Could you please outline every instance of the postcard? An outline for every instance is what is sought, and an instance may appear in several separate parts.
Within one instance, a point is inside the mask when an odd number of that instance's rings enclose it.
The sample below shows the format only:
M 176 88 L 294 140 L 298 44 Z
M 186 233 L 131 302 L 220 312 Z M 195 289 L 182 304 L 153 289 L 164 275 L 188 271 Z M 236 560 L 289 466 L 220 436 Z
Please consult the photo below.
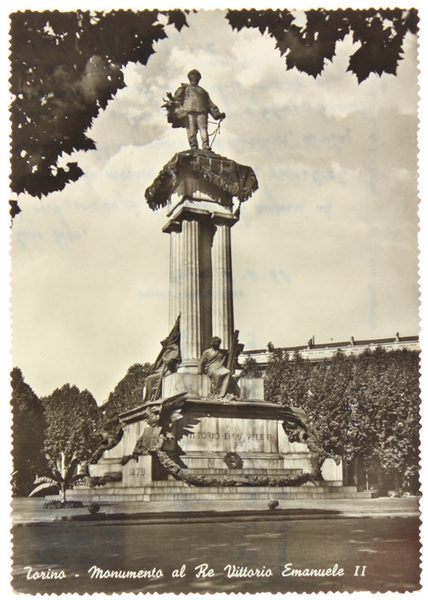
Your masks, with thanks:
M 417 7 L 190 8 L 157 6 L 84 8 L 54 10 L 16 7 L 7 14 L 10 37 L 10 243 L 11 385 L 12 589 L 19 594 L 227 593 L 414 592 L 421 590 L 421 352 L 418 237 L 423 200 L 418 190 L 418 151 L 421 8 Z

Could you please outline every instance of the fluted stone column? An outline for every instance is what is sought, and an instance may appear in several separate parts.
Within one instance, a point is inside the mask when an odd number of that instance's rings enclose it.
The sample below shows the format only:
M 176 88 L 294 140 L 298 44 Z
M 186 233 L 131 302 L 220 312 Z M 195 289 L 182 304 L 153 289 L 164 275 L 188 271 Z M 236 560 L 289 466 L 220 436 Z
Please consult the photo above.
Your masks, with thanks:
M 170 230 L 170 273 L 169 296 L 169 329 L 172 329 L 180 312 L 180 255 L 181 246 L 180 242 L 181 230 L 178 226 Z
M 214 219 L 215 230 L 212 247 L 212 330 L 213 336 L 217 336 L 221 338 L 223 348 L 230 349 L 231 347 L 234 328 L 233 300 L 232 277 L 231 244 L 231 234 L 230 229 L 234 222 L 230 222 L 222 219 Z
M 231 241 L 230 227 L 240 218 L 230 212 L 215 210 L 217 204 L 189 206 L 183 203 L 179 205 L 177 210 L 170 213 L 170 219 L 163 229 L 170 237 L 170 298 L 169 317 L 171 329 L 180 313 L 180 332 L 181 362 L 178 371 L 182 373 L 196 373 L 199 360 L 203 351 L 209 347 L 212 335 L 220 336 L 224 348 L 231 348 L 234 328 L 232 286 Z
M 179 372 L 197 372 L 197 367 L 201 352 L 201 321 L 200 288 L 199 276 L 200 272 L 199 256 L 200 224 L 198 220 L 191 220 L 183 219 L 182 224 L 182 230 L 179 236 L 180 243 L 179 280 L 179 303 L 181 315 L 180 326 L 181 364 L 179 368 Z

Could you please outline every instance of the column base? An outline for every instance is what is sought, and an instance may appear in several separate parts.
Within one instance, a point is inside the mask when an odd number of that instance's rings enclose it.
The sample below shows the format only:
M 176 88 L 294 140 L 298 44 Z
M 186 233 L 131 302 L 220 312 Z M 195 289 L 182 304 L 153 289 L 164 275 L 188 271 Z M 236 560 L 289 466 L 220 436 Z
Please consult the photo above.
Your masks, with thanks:
M 211 381 L 206 374 L 201 374 L 190 371 L 184 372 L 179 370 L 179 372 L 166 376 L 163 380 L 162 387 L 162 398 L 168 398 L 178 394 L 186 392 L 189 398 L 194 398 L 201 399 L 211 398 Z M 243 378 L 239 380 L 237 393 L 240 401 L 259 402 L 264 400 L 264 380 L 261 378 Z
M 189 398 L 209 398 L 211 382 L 208 376 L 192 372 L 179 372 L 169 375 L 164 378 L 162 386 L 162 394 L 163 398 L 168 398 L 178 394 L 186 392 Z
M 178 373 L 189 373 L 198 374 L 199 362 L 195 360 L 185 360 L 179 365 L 178 369 Z

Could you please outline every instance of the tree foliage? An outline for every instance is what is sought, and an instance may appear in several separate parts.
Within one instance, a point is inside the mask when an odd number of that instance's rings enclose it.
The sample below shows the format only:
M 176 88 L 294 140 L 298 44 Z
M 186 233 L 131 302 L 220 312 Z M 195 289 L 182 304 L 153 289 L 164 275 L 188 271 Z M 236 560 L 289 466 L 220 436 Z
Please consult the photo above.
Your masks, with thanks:
M 265 391 L 266 399 L 272 402 L 286 405 L 291 404 L 298 406 L 301 398 L 306 394 L 306 382 L 307 372 L 310 367 L 308 361 L 303 360 L 300 354 L 296 353 L 293 357 L 279 348 L 274 348 L 271 352 L 265 375 Z
M 287 70 L 295 68 L 312 76 L 316 77 L 322 73 L 327 61 L 332 61 L 335 55 L 337 42 L 342 40 L 351 33 L 353 42 L 358 44 L 358 49 L 351 55 L 347 70 L 355 75 L 360 83 L 369 77 L 371 73 L 379 75 L 385 73 L 396 74 L 398 62 L 402 57 L 404 36 L 409 32 L 417 33 L 418 15 L 415 9 L 406 10 L 398 9 L 378 9 L 356 10 L 348 9 L 328 10 L 322 9 L 305 11 L 306 23 L 302 26 L 296 25 L 293 14 L 288 10 L 253 10 L 229 10 L 226 16 L 233 28 L 239 31 L 244 28 L 254 28 L 259 30 L 262 34 L 266 33 L 276 41 L 276 47 L 285 58 Z
M 101 411 L 92 395 L 87 390 L 81 391 L 75 386 L 66 384 L 46 398 L 42 399 L 46 423 L 45 436 L 43 450 L 47 460 L 50 480 L 55 481 L 65 499 L 65 492 L 80 476 L 77 472 L 78 466 L 89 460 L 102 438 L 100 430 L 102 423 L 102 415 Z M 49 484 L 46 477 L 46 481 L 39 480 L 38 485 Z
M 246 357 L 244 363 L 242 367 L 243 369 L 242 376 L 248 378 L 261 378 L 263 374 L 263 370 L 261 366 L 257 363 L 255 359 L 251 357 Z
M 35 477 L 47 467 L 42 450 L 44 438 L 44 427 L 45 423 L 42 404 L 32 389 L 25 381 L 20 369 L 16 366 L 11 373 L 12 396 L 11 401 L 13 420 L 12 430 L 13 434 L 13 482 L 14 494 L 21 495 L 28 495 L 32 487 Z
M 144 385 L 146 378 L 149 374 L 151 366 L 149 362 L 142 364 L 136 363 L 129 368 L 126 374 L 123 378 L 116 386 L 113 392 L 110 393 L 107 402 L 102 405 L 102 410 L 109 419 L 120 414 L 120 413 L 138 406 L 143 403 L 143 399 Z
M 369 350 L 358 356 L 346 356 L 339 350 L 332 359 L 313 364 L 299 356 L 293 360 L 280 350 L 275 350 L 272 354 L 266 370 L 265 379 L 266 399 L 304 409 L 316 426 L 321 442 L 328 452 L 342 456 L 345 461 L 361 461 L 366 471 L 376 475 L 381 485 L 416 490 L 418 486 L 419 426 L 419 356 L 415 351 L 401 350 L 389 352 L 377 347 L 374 351 Z
M 420 420 L 419 356 L 414 352 L 405 351 L 389 353 L 377 348 L 372 357 L 365 355 L 361 357 L 356 378 L 364 388 L 360 392 L 365 398 L 367 421 L 367 428 L 370 445 L 373 449 L 368 466 L 373 470 L 379 472 L 387 483 L 396 487 L 416 487 L 418 482 L 419 436 Z
M 67 183 L 77 180 L 83 173 L 77 162 L 65 159 L 75 151 L 95 149 L 95 142 L 87 134 L 95 117 L 124 85 L 122 69 L 129 62 L 138 62 L 145 65 L 154 51 L 154 44 L 167 36 L 166 29 L 170 24 L 179 31 L 187 25 L 185 11 L 175 10 L 161 12 L 156 10 L 95 12 L 84 11 L 66 12 L 52 11 L 36 12 L 28 10 L 11 14 L 11 76 L 12 164 L 11 189 L 18 194 L 25 192 L 38 197 L 64 188 Z M 323 10 L 307 10 L 305 26 L 296 25 L 294 15 L 288 10 L 253 10 L 229 10 L 225 17 L 235 30 L 253 28 L 273 38 L 289 69 L 295 68 L 315 77 L 322 72 L 327 61 L 333 60 L 338 42 L 350 33 L 358 48 L 350 57 L 348 69 L 362 82 L 371 74 L 395 73 L 403 51 L 403 41 L 407 32 L 417 32 L 418 17 L 416 9 Z M 14 200 L 11 213 L 17 214 L 20 209 Z M 168 19 L 165 24 L 160 16 Z
M 26 384 L 19 368 L 14 368 L 11 374 L 12 390 L 13 434 L 13 474 L 14 493 L 18 495 L 33 495 L 56 485 L 65 501 L 66 491 L 78 481 L 87 475 L 85 467 L 106 437 L 106 431 L 111 432 L 112 421 L 116 422 L 118 414 L 142 404 L 143 398 L 144 382 L 150 370 L 150 363 L 132 365 L 125 376 L 117 385 L 105 404 L 100 408 L 88 390 L 81 391 L 75 386 L 67 384 L 56 390 L 49 396 L 40 400 L 28 384 Z
M 64 188 L 67 183 L 77 180 L 83 173 L 76 162 L 70 161 L 64 166 L 58 166 L 58 159 L 78 150 L 86 151 L 95 148 L 95 142 L 86 134 L 93 120 L 118 90 L 124 87 L 122 68 L 130 61 L 146 64 L 154 51 L 154 43 L 166 37 L 165 26 L 158 19 L 160 14 L 158 10 L 148 11 L 115 10 L 107 13 L 83 11 L 69 12 L 50 11 L 36 12 L 28 10 L 11 14 L 11 90 L 13 97 L 11 109 L 12 131 L 12 191 L 18 193 L 25 192 L 38 197 Z M 180 30 L 186 23 L 185 15 L 180 10 L 167 11 L 168 23 Z

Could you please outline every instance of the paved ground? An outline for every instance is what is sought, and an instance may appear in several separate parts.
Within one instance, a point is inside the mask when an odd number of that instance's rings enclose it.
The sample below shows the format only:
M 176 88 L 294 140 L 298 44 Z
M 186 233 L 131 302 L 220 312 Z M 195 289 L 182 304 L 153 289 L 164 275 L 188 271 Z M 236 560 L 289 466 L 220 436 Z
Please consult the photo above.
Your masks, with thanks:
M 214 519 L 220 514 L 224 519 L 228 512 L 233 520 L 240 515 L 243 519 L 264 517 L 269 519 L 286 518 L 333 518 L 375 516 L 419 516 L 418 500 L 415 496 L 414 497 L 392 498 L 323 500 L 282 500 L 276 510 L 269 510 L 266 501 L 197 501 L 145 503 L 141 502 L 126 502 L 102 503 L 99 513 L 94 516 L 90 515 L 87 506 L 79 509 L 43 509 L 45 500 L 41 498 L 15 498 L 12 503 L 12 518 L 14 524 L 61 521 L 62 520 L 84 520 L 139 519 L 159 522 L 166 519 L 179 519 L 186 515 L 188 519 Z
M 159 522 L 132 518 L 100 522 L 77 520 L 22 524 L 14 526 L 13 586 L 16 591 L 33 594 L 75 592 L 82 593 L 107 592 L 271 592 L 364 591 L 379 592 L 394 591 L 405 592 L 419 589 L 419 547 L 418 532 L 419 520 L 417 516 L 383 516 L 382 512 L 375 513 L 375 518 L 354 511 L 354 517 L 324 518 L 313 514 L 313 518 L 266 518 L 253 517 L 246 521 L 230 520 L 227 513 L 218 511 L 215 522 L 187 520 L 176 522 Z M 389 508 L 398 507 L 393 500 Z M 262 575 L 253 576 L 257 568 Z M 141 579 L 135 576 L 138 572 L 143 573 Z M 56 574 L 60 579 L 52 579 L 52 573 Z M 44 572 L 49 579 L 41 578 Z

